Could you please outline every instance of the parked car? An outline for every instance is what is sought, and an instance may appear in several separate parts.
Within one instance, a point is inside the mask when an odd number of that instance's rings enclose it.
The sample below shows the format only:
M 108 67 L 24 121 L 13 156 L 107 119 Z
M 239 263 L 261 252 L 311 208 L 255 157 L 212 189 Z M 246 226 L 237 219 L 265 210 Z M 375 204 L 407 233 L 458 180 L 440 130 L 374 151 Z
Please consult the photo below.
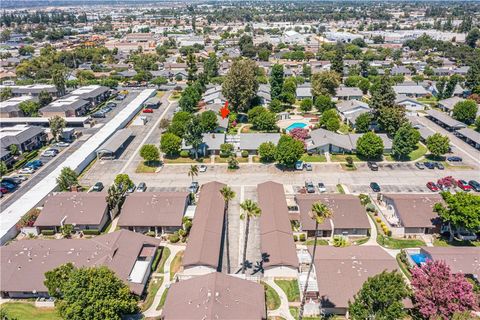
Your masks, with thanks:
M 93 118 L 104 118 L 106 117 L 105 113 L 103 113 L 98 111 L 94 113 L 90 116 Z
M 472 188 L 474 191 L 479 192 L 480 192 L 480 183 L 474 180 L 470 180 L 468 183 Z
M 12 178 L 16 179 L 21 182 L 23 182 L 27 180 L 28 180 L 28 176 L 22 175 L 14 175 L 16 176 L 12 176 Z
M 308 194 L 309 193 L 315 193 L 315 189 L 314 184 L 310 181 L 306 181 L 305 184 L 305 188 Z
M 461 162 L 464 160 L 461 157 L 457 156 L 449 156 L 451 157 L 447 157 L 447 161 L 452 162 Z
M 17 187 L 17 185 L 9 182 L 5 182 L 3 180 L 0 184 L 1 187 L 4 188 L 5 188 L 10 192 L 14 191 Z
M 477 240 L 477 238 L 476 234 L 468 230 L 462 229 L 460 230 L 456 230 L 454 233 L 456 237 L 462 241 L 473 241 Z
M 416 162 L 415 165 L 418 169 L 423 170 L 425 169 L 425 165 L 421 162 Z
M 205 165 L 200 165 L 199 168 L 199 172 L 206 172 L 207 170 L 207 166 Z
M 304 169 L 304 162 L 300 160 L 296 162 L 295 165 L 295 169 L 300 171 Z
M 58 142 L 53 145 L 56 147 L 62 147 L 62 148 L 70 146 L 70 143 L 65 142 L 61 141 L 62 142 Z
M 432 162 L 426 161 L 428 162 L 425 162 L 423 163 L 425 167 L 429 169 L 433 169 L 435 168 L 435 164 Z
M 381 190 L 381 189 L 378 183 L 374 182 L 371 182 L 370 184 L 370 188 L 375 192 L 380 192 Z
M 105 105 L 110 108 L 114 108 L 118 105 L 114 102 L 109 102 Z
M 33 174 L 35 171 L 35 169 L 31 167 L 25 167 L 19 170 L 18 171 L 19 174 Z
M 190 193 L 194 193 L 194 194 L 198 192 L 199 188 L 199 186 L 198 182 L 194 181 L 193 181 L 189 187 L 188 190 Z
M 136 189 L 136 185 L 134 184 L 129 188 L 127 190 L 128 193 L 133 193 Z
M 434 162 L 435 167 L 439 169 L 440 170 L 444 170 L 445 168 L 442 163 L 438 162 Z
M 43 157 L 54 157 L 58 154 L 55 151 L 48 149 L 44 151 L 43 151 L 41 155 Z
M 373 171 L 378 171 L 378 167 L 379 168 L 377 163 L 372 161 L 368 161 L 367 164 L 369 168 Z
M 145 182 L 140 182 L 137 187 L 136 191 L 139 192 L 145 192 L 147 190 L 147 186 L 146 186 Z
M 306 171 L 312 171 L 312 165 L 309 163 L 305 163 L 305 166 L 304 164 Z
M 4 194 L 8 193 L 8 190 L 6 188 L 0 187 L 0 192 L 2 195 L 3 197 L 3 193 Z
M 143 108 L 143 113 L 153 113 L 153 109 L 149 108 L 145 108 L 144 110 Z
M 440 190 L 439 189 L 435 183 L 433 182 L 428 182 L 426 185 L 428 189 L 432 191 L 432 192 L 436 192 Z
M 321 192 L 322 193 L 327 191 L 325 186 L 324 183 L 320 182 L 318 184 L 318 188 L 319 192 Z
M 95 192 L 99 192 L 103 190 L 104 188 L 104 186 L 102 182 L 96 182 L 94 186 L 92 187 L 92 191 Z
M 457 179 L 457 183 L 458 187 L 464 191 L 468 191 L 472 190 L 472 186 L 471 186 L 464 180 L 460 180 L 462 179 L 458 180 Z
M 27 163 L 26 166 L 30 167 L 34 167 L 36 169 L 42 166 L 43 166 L 43 162 L 41 160 L 37 159 L 35 160 L 33 160 Z
M 16 185 L 18 185 L 23 181 L 13 177 L 3 177 L 1 181 L 2 183 L 5 182 L 10 183 Z
M 116 100 L 121 101 L 125 99 L 126 97 L 126 95 L 122 94 L 118 94 L 116 98 Z

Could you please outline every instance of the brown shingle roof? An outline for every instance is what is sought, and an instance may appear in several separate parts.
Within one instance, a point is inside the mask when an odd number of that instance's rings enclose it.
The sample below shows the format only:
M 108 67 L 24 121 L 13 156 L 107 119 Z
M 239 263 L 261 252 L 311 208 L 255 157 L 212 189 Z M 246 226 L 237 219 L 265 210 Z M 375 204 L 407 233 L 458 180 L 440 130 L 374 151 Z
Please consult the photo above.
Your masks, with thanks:
M 315 230 L 315 223 L 309 214 L 313 203 L 319 201 L 327 205 L 331 210 L 333 214 L 332 218 L 334 226 L 334 228 L 343 229 L 357 228 L 360 229 L 369 229 L 370 225 L 363 206 L 361 205 L 360 201 L 356 196 L 344 194 L 296 194 L 296 200 L 299 206 L 300 214 L 300 222 L 304 231 L 311 230 Z M 319 227 L 319 230 L 331 230 L 330 219 L 326 219 Z
M 422 247 L 421 251 L 428 254 L 434 261 L 437 260 L 444 261 L 451 269 L 453 273 L 461 273 L 466 274 L 473 275 L 480 279 L 480 247 Z
M 118 225 L 123 227 L 134 226 L 163 226 L 178 227 L 182 225 L 182 219 L 187 205 L 189 193 L 185 192 L 136 192 L 129 195 L 126 199 L 119 218 Z
M 348 301 L 353 300 L 353 296 L 357 293 L 367 279 L 386 270 L 390 271 L 398 269 L 395 259 L 379 247 L 373 246 L 354 246 L 339 248 L 328 246 L 318 246 L 314 263 L 319 291 L 319 298 L 323 308 L 344 308 L 348 307 Z M 309 247 L 310 253 L 313 247 Z
M 259 205 L 262 211 L 260 218 L 261 247 L 262 255 L 266 255 L 266 260 L 263 265 L 266 268 L 276 266 L 288 266 L 298 268 L 298 260 L 290 222 L 287 204 L 284 192 L 283 185 L 275 182 L 267 182 L 259 184 L 257 188 Z
M 435 227 L 435 224 L 439 218 L 436 212 L 433 211 L 433 206 L 439 202 L 443 202 L 441 195 L 437 194 L 384 194 L 384 198 L 392 201 L 396 211 L 396 213 L 404 227 L 424 227 L 431 228 Z
M 41 292 L 46 292 L 47 290 L 43 283 L 44 273 L 70 261 L 77 267 L 107 266 L 130 287 L 133 292 L 140 295 L 144 289 L 144 284 L 128 282 L 128 278 L 137 259 L 145 245 L 158 247 L 160 240 L 125 230 L 121 230 L 112 233 L 101 235 L 91 239 L 30 240 L 23 240 L 14 242 L 9 245 L 0 247 L 1 271 L 0 291 L 30 292 L 34 291 Z
M 257 283 L 216 272 L 172 284 L 169 290 L 165 303 L 161 318 L 167 320 L 174 319 L 193 320 L 200 319 L 205 320 L 209 319 L 254 320 L 266 319 L 265 297 L 263 285 Z
M 44 206 L 34 225 L 35 226 L 60 226 L 62 219 L 66 218 L 64 222 L 66 224 L 89 225 L 99 225 L 107 211 L 106 194 L 105 192 L 80 193 L 76 192 L 65 192 L 48 196 L 44 203 Z
M 221 249 L 222 238 L 223 234 L 224 212 L 225 203 L 220 191 L 226 185 L 218 182 L 210 182 L 203 185 L 200 192 L 200 196 L 195 213 L 193 223 L 183 261 L 184 267 L 191 266 L 208 266 L 217 269 L 218 267 Z

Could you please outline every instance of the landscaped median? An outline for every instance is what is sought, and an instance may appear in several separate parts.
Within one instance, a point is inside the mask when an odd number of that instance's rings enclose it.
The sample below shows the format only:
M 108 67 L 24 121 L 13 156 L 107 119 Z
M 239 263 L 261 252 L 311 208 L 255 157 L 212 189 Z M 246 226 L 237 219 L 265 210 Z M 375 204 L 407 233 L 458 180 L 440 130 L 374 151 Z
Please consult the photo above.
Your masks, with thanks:
M 262 281 L 261 283 L 265 288 L 266 293 L 265 294 L 266 300 L 267 310 L 275 310 L 279 308 L 281 304 L 280 298 L 276 291 L 266 283 Z
M 173 259 L 170 266 L 170 280 L 173 280 L 176 273 L 180 270 L 182 263 L 184 252 L 185 251 L 181 251 L 177 253 Z
M 150 280 L 147 291 L 147 295 L 141 307 L 141 312 L 148 310 L 151 306 L 157 293 L 161 286 L 163 282 L 163 277 L 152 277 Z

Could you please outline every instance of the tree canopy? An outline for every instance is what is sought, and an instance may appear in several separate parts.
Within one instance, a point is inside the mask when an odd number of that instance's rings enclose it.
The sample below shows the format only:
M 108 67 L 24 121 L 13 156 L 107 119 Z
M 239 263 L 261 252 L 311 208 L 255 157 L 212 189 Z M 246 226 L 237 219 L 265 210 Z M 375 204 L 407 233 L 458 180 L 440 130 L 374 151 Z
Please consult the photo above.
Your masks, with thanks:
M 478 195 L 462 192 L 452 194 L 449 192 L 442 192 L 441 194 L 444 200 L 445 204 L 441 203 L 436 203 L 433 209 L 437 212 L 444 223 L 449 223 L 456 228 L 464 228 L 476 232 L 480 229 L 480 217 L 479 213 L 480 203 L 480 196 Z
M 280 139 L 278 143 L 276 148 L 275 159 L 279 164 L 284 165 L 288 167 L 292 167 L 295 163 L 295 162 L 299 160 L 302 155 L 304 151 L 304 144 L 300 141 L 292 137 L 287 135 L 283 135 Z
M 248 110 L 253 100 L 256 96 L 258 88 L 258 83 L 255 72 L 256 68 L 255 62 L 249 59 L 240 59 L 233 62 L 230 69 L 225 78 L 222 85 L 222 92 L 229 102 L 233 111 L 242 111 L 244 112 Z
M 373 132 L 370 131 L 362 135 L 357 141 L 356 146 L 356 150 L 358 155 L 367 159 L 377 159 L 381 157 L 383 153 L 384 147 L 383 140 L 377 135 Z

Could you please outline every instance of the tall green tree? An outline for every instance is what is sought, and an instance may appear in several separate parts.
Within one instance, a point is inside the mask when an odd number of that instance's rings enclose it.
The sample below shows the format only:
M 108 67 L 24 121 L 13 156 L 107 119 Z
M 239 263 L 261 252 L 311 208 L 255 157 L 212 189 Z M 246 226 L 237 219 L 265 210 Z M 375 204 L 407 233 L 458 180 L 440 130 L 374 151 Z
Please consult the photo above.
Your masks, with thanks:
M 44 90 L 40 92 L 38 98 L 40 107 L 43 107 L 47 105 L 53 101 L 53 99 L 50 93 Z
M 214 111 L 209 110 L 202 113 L 201 112 L 200 119 L 200 123 L 204 132 L 214 132 L 215 130 L 218 126 L 217 120 L 217 116 Z
M 401 106 L 396 106 L 392 107 L 382 107 L 377 110 L 377 120 L 382 130 L 384 130 L 389 136 L 394 136 L 398 130 L 403 124 L 407 122 L 405 114 L 405 108 Z
M 190 168 L 187 173 L 188 176 L 191 177 L 193 183 L 195 177 L 198 176 L 199 170 L 197 165 L 191 165 Z
M 368 112 L 359 115 L 355 121 L 355 132 L 358 133 L 364 133 L 368 131 L 369 131 L 373 118 L 372 114 Z
M 473 123 L 475 120 L 478 109 L 477 103 L 473 100 L 466 100 L 456 103 L 454 106 L 452 115 L 454 119 L 469 124 Z
M 275 158 L 276 148 L 275 144 L 272 141 L 261 143 L 258 149 L 258 153 L 260 157 L 262 162 L 270 162 L 274 161 Z
M 380 80 L 379 84 L 372 88 L 372 93 L 371 91 L 372 96 L 370 100 L 369 106 L 376 111 L 383 107 L 394 107 L 395 103 L 396 95 L 391 85 L 391 82 L 388 76 L 383 76 Z
M 322 95 L 331 96 L 335 96 L 336 90 L 340 84 L 341 80 L 339 75 L 334 71 L 324 71 L 312 74 L 312 93 L 315 98 Z
M 58 69 L 56 70 L 54 70 L 52 74 L 52 80 L 54 84 L 55 85 L 59 96 L 61 96 L 65 95 L 66 88 L 65 79 L 65 75 L 63 71 L 64 70 Z
M 253 218 L 258 218 L 261 214 L 261 210 L 257 203 L 249 199 L 247 199 L 239 205 L 243 211 L 240 217 L 242 220 L 246 220 L 244 243 L 242 263 L 242 274 L 246 274 L 247 261 L 246 257 L 248 240 L 249 232 L 250 220 Z
M 217 53 L 212 52 L 211 54 L 210 52 L 208 59 L 204 61 L 204 72 L 208 78 L 206 79 L 210 79 L 218 76 L 219 64 L 216 54 Z
M 284 79 L 284 76 L 283 65 L 279 64 L 276 64 L 272 66 L 270 77 L 271 98 L 272 100 L 277 99 L 278 99 L 282 91 Z
M 392 150 L 394 157 L 400 160 L 407 159 L 409 154 L 417 148 L 417 145 L 420 139 L 420 134 L 418 130 L 412 127 L 410 123 L 404 123 L 399 129 L 396 133 L 393 140 Z
M 471 193 L 461 192 L 453 194 L 449 192 L 442 192 L 441 194 L 445 203 L 437 203 L 434 205 L 434 209 L 439 215 L 443 222 L 449 224 L 452 229 L 464 228 L 464 229 L 469 230 L 476 234 L 480 228 L 480 217 L 479 213 L 480 203 L 480 196 Z M 450 232 L 450 241 L 453 241 L 453 232 Z
M 182 139 L 173 133 L 166 132 L 168 133 L 164 133 L 161 137 L 160 146 L 160 150 L 164 153 L 169 156 L 173 156 L 178 154 L 180 152 Z
M 336 72 L 341 76 L 343 75 L 344 67 L 343 57 L 344 53 L 344 49 L 342 44 L 338 42 L 335 49 L 335 53 L 331 61 L 331 70 L 335 71 Z
M 195 55 L 191 52 L 189 52 L 187 56 L 187 83 L 191 84 L 192 83 L 197 79 L 197 74 L 198 68 L 196 64 L 196 60 Z
M 202 137 L 202 131 L 203 131 L 201 126 L 199 117 L 195 115 L 190 121 L 187 126 L 185 135 L 184 137 L 186 144 L 191 145 L 195 155 L 195 159 L 198 159 L 198 150 L 202 142 L 203 135 Z
M 230 243 L 229 238 L 229 217 L 228 213 L 229 207 L 229 203 L 234 199 L 236 195 L 234 191 L 228 186 L 224 186 L 220 191 L 225 203 L 224 208 L 224 216 L 225 230 L 226 230 L 225 234 L 225 238 L 227 265 L 227 273 L 231 272 L 230 248 L 229 243 Z
M 298 319 L 301 320 L 303 319 L 304 308 L 306 301 L 306 295 L 311 272 L 313 269 L 313 264 L 314 266 L 316 252 L 318 235 L 318 226 L 323 223 L 326 219 L 331 218 L 333 214 L 329 207 L 325 204 L 319 201 L 314 203 L 313 202 L 311 209 L 309 212 L 309 217 L 315 221 L 315 226 L 314 243 L 312 253 L 311 260 L 307 274 L 306 281 L 303 290 L 302 300 L 300 306 L 299 315 Z
M 222 85 L 222 92 L 229 102 L 232 109 L 237 112 L 244 112 L 248 110 L 253 100 L 256 96 L 258 88 L 258 84 L 256 74 L 255 75 L 256 66 L 255 62 L 249 59 L 241 59 L 239 60 L 235 60 L 226 76 Z
M 140 151 L 140 155 L 149 165 L 153 162 L 155 161 L 159 161 L 160 154 L 158 149 L 155 145 L 151 144 L 146 144 L 141 147 Z
M 13 93 L 11 88 L 9 87 L 5 87 L 0 90 L 0 101 L 4 101 L 9 99 L 13 97 Z
M 377 135 L 371 131 L 364 134 L 357 140 L 356 145 L 356 150 L 358 155 L 367 159 L 378 159 L 383 155 L 384 145 L 382 139 Z
M 49 119 L 49 123 L 50 131 L 55 141 L 58 141 L 59 136 L 63 135 L 63 130 L 66 126 L 66 120 L 61 117 L 57 115 Z
M 29 100 L 27 101 L 21 102 L 19 105 L 19 109 L 22 111 L 25 116 L 30 117 L 34 117 L 38 116 L 38 112 L 40 107 L 39 103 L 34 101 Z
M 293 167 L 296 162 L 300 159 L 304 152 L 304 146 L 303 142 L 296 139 L 288 135 L 282 135 L 277 145 L 275 155 L 275 159 L 278 163 L 287 167 Z
M 75 171 L 68 167 L 64 167 L 61 171 L 59 176 L 56 179 L 58 186 L 61 191 L 71 191 L 71 188 L 78 185 L 78 175 Z
M 179 106 L 182 110 L 187 112 L 192 113 L 196 112 L 198 108 L 198 103 L 201 99 L 201 95 L 199 87 L 197 84 L 193 84 L 187 86 L 182 93 L 179 102 Z
M 45 274 L 46 279 L 45 284 L 48 290 L 57 294 L 56 307 L 63 319 L 74 319 L 95 320 L 99 319 L 120 320 L 124 314 L 132 314 L 138 312 L 138 298 L 130 292 L 130 288 L 109 269 L 105 266 L 85 268 L 76 268 L 69 264 L 54 269 Z
M 349 302 L 349 311 L 350 317 L 354 320 L 377 319 L 403 319 L 407 315 L 402 301 L 410 295 L 410 291 L 406 285 L 402 275 L 395 271 L 391 272 L 383 271 L 383 272 L 370 278 L 365 282 L 360 290 L 355 296 L 353 302 Z
M 447 153 L 450 147 L 450 141 L 448 137 L 449 136 L 444 136 L 439 133 L 436 133 L 428 137 L 426 141 L 426 145 L 428 149 L 433 156 L 437 158 Z
M 477 45 L 477 43 L 480 38 L 480 29 L 476 27 L 472 29 L 471 29 L 469 33 L 467 35 L 465 41 L 466 44 L 472 48 L 475 48 Z
M 480 59 L 473 59 L 473 60 L 467 73 L 465 82 L 466 86 L 470 89 L 475 93 L 480 94 Z

